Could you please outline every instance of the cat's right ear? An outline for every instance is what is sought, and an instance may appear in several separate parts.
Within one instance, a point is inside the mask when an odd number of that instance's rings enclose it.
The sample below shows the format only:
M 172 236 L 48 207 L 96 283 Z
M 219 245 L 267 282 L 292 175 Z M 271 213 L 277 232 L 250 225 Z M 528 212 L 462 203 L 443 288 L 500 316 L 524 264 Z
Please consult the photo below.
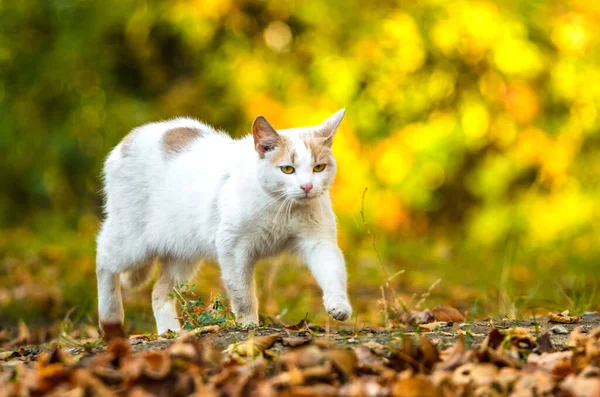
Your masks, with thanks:
M 252 132 L 255 145 L 255 149 L 258 153 L 261 159 L 265 158 L 266 153 L 276 148 L 280 142 L 280 137 L 276 130 L 271 125 L 264 116 L 257 116 L 252 125 Z

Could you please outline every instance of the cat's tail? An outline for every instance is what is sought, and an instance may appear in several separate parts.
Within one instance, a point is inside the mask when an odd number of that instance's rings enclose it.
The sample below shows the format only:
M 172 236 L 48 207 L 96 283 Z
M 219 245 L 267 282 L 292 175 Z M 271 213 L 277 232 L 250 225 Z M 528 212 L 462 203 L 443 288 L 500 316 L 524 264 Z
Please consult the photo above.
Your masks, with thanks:
M 128 272 L 122 273 L 120 275 L 120 280 L 122 285 L 127 288 L 135 288 L 143 286 L 147 282 L 152 271 L 154 267 L 153 262 L 147 265 Z

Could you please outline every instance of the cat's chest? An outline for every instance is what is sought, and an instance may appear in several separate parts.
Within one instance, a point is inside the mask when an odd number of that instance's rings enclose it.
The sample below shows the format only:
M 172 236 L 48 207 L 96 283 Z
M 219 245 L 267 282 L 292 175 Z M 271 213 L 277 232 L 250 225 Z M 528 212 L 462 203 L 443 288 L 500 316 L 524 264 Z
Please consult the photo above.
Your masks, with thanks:
M 296 214 L 289 213 L 285 216 L 280 214 L 263 213 L 262 216 L 245 223 L 241 230 L 243 230 L 243 236 L 241 236 L 246 245 L 248 250 L 253 252 L 254 256 L 261 257 L 276 255 L 291 248 L 299 233 L 302 223 Z

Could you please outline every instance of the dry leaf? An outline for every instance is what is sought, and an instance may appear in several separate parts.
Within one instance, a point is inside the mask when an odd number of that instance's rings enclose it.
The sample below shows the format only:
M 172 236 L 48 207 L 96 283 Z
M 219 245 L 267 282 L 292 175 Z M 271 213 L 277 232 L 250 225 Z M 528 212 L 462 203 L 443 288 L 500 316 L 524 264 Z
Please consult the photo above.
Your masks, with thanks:
M 450 306 L 444 305 L 440 305 L 435 308 L 432 311 L 435 321 L 450 322 L 464 322 L 465 318 L 457 309 Z
M 568 316 L 568 311 L 565 311 L 565 312 L 557 314 L 550 312 L 548 315 L 549 319 L 548 321 L 553 323 L 557 323 L 570 324 L 576 323 L 581 320 L 581 317 L 578 317 Z
M 292 331 L 303 331 L 308 329 L 308 324 L 307 317 L 303 318 L 305 319 L 300 320 L 297 324 L 289 326 L 285 326 L 285 329 Z
M 425 375 L 416 375 L 406 379 L 402 379 L 393 385 L 391 391 L 391 395 L 394 397 L 434 397 L 438 396 L 436 389 L 431 381 Z
M 291 350 L 283 355 L 279 360 L 288 368 L 294 367 L 304 368 L 323 364 L 325 360 L 322 350 L 318 346 L 313 343 L 309 344 L 296 349 Z
M 272 335 L 264 336 L 252 337 L 245 341 L 240 343 L 234 343 L 228 346 L 229 347 L 222 352 L 230 354 L 236 353 L 241 356 L 245 356 L 252 357 L 262 354 L 265 350 L 269 348 L 277 341 L 281 339 L 281 334 L 277 333 Z
M 311 342 L 312 338 L 309 333 L 308 335 L 302 336 L 294 336 L 286 338 L 285 339 L 284 337 L 282 342 L 284 346 L 295 347 L 301 346 Z
M 437 348 L 429 339 L 424 337 L 420 337 L 419 340 L 420 348 L 422 352 L 422 357 L 420 361 L 426 369 L 432 369 L 436 363 L 440 361 L 439 352 Z
M 358 361 L 356 355 L 353 351 L 344 349 L 331 349 L 323 352 L 323 356 L 327 359 L 331 361 L 336 369 L 347 379 L 352 375 L 356 369 Z
M 0 352 L 0 360 L 7 360 L 13 357 L 14 356 L 21 355 L 13 351 L 7 350 L 9 351 L 6 351 Z
M 420 324 L 418 325 L 420 329 L 426 331 L 426 332 L 430 332 L 440 328 L 444 328 L 448 325 L 446 324 L 441 324 L 438 322 L 433 322 L 425 324 Z
M 291 391 L 290 396 L 299 397 L 312 397 L 316 396 L 325 397 L 332 397 L 338 395 L 337 388 L 331 385 L 325 384 L 316 384 L 318 385 L 306 386 L 300 386 L 296 387 Z
M 539 352 L 544 353 L 548 353 L 556 351 L 551 341 L 550 336 L 548 332 L 544 332 L 536 341 L 538 348 Z
M 433 314 L 429 309 L 425 309 L 424 311 L 420 312 L 416 311 L 412 311 L 403 313 L 400 320 L 403 323 L 411 325 L 417 325 L 430 323 L 436 320 Z

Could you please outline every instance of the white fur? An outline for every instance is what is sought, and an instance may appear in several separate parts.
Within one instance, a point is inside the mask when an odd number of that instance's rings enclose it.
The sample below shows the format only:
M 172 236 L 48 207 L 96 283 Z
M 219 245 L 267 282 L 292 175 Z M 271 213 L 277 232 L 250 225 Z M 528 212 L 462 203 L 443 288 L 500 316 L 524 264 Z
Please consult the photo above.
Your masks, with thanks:
M 295 163 L 296 173 L 287 175 L 269 161 L 269 157 L 260 160 L 251 135 L 237 141 L 196 120 L 184 118 L 149 124 L 137 128 L 127 140 L 127 147 L 124 152 L 120 143 L 108 156 L 105 166 L 106 219 L 97 238 L 97 269 L 100 323 L 122 323 L 124 319 L 119 274 L 126 273 L 133 279 L 140 278 L 158 257 L 162 263 L 159 278 L 152 292 L 152 304 L 159 334 L 169 330 L 180 330 L 174 301 L 168 297 L 174 286 L 191 278 L 201 260 L 216 260 L 220 264 L 223 281 L 237 321 L 245 325 L 258 322 L 258 307 L 252 268 L 257 260 L 289 250 L 298 254 L 307 264 L 322 290 L 325 309 L 337 320 L 349 319 L 352 310 L 347 297 L 345 262 L 336 241 L 336 222 L 327 190 L 335 175 L 335 163 L 333 159 L 324 172 L 314 173 L 312 157 L 300 136 L 329 128 L 332 136 L 343 115 L 342 110 L 319 126 L 277 131 L 292 140 L 297 155 Z M 166 131 L 180 127 L 198 128 L 203 134 L 181 153 L 166 155 L 161 139 Z M 302 199 L 304 193 L 300 187 L 303 183 L 312 183 L 314 187 L 308 199 Z

